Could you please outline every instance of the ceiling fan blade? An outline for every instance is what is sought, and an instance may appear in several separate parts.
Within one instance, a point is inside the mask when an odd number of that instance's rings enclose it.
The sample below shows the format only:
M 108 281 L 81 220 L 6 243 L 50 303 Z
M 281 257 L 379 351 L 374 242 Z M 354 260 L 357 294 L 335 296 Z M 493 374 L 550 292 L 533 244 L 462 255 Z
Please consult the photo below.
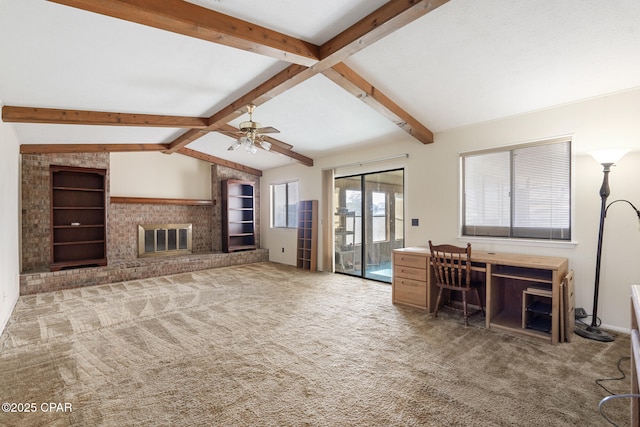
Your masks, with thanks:
M 244 133 L 225 130 L 219 130 L 219 129 L 215 131 L 217 132 L 224 135 L 234 139 L 238 139 L 240 136 L 244 135 Z
M 268 127 L 264 127 L 257 129 L 257 132 L 261 134 L 275 133 L 279 133 L 281 132 L 277 129 L 269 126 Z

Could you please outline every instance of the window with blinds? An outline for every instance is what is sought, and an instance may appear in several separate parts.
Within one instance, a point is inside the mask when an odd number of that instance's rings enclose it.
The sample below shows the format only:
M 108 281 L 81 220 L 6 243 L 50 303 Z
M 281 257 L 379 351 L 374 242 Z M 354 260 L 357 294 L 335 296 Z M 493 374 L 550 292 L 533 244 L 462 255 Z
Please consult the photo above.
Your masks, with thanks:
M 509 149 L 461 154 L 462 174 L 462 236 L 472 236 L 543 239 L 550 240 L 571 240 L 571 142 L 569 138 L 513 147 Z
M 271 219 L 272 227 L 277 228 L 297 228 L 298 194 L 298 181 L 293 181 L 280 184 L 275 184 L 271 185 L 271 198 L 272 206 Z

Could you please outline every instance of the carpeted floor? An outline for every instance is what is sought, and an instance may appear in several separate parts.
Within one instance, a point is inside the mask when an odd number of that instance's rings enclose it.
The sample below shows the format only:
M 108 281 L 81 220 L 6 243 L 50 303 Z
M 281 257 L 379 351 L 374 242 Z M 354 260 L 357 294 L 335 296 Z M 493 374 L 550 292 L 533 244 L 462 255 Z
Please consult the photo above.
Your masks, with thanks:
M 573 343 L 554 345 L 484 329 L 480 320 L 465 328 L 458 313 L 445 311 L 439 318 L 391 304 L 391 285 L 334 274 L 306 272 L 275 263 L 259 263 L 178 275 L 21 297 L 0 342 L 0 401 L 11 403 L 17 412 L 0 412 L 1 426 L 426 426 L 602 426 L 608 424 L 598 413 L 598 401 L 609 394 L 595 383 L 597 379 L 620 377 L 617 365 L 621 357 L 628 356 L 629 336 L 622 334 L 612 343 L 601 343 L 574 336 Z M 620 425 L 629 425 L 628 400 L 617 399 L 605 405 L 605 412 Z M 603 383 L 614 393 L 628 393 L 629 377 Z M 628 359 L 619 364 L 628 375 Z

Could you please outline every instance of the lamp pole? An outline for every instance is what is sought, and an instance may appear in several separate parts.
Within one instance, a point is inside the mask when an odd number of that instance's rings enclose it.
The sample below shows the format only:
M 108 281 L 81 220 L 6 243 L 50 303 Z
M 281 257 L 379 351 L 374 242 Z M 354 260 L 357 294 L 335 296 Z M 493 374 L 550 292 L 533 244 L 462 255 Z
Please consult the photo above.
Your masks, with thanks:
M 626 149 L 609 149 L 596 151 L 590 153 L 596 161 L 603 166 L 603 181 L 599 192 L 601 199 L 601 208 L 597 249 L 592 317 L 592 321 L 590 325 L 580 322 L 576 324 L 575 333 L 583 337 L 604 342 L 609 342 L 614 340 L 613 336 L 604 331 L 602 331 L 598 325 L 597 309 L 598 303 L 601 261 L 604 226 L 607 211 L 609 206 L 619 201 L 627 202 L 635 211 L 640 222 L 640 211 L 632 203 L 627 200 L 616 200 L 607 206 L 607 199 L 610 194 L 609 181 L 609 174 L 613 165 L 620 160 L 630 150 Z
M 606 342 L 610 342 L 614 340 L 612 336 L 598 327 L 597 322 L 597 312 L 599 289 L 602 248 L 604 225 L 606 214 L 606 205 L 607 199 L 610 194 L 610 190 L 608 178 L 613 163 L 603 163 L 603 181 L 599 192 L 601 199 L 601 209 L 598 238 L 594 288 L 594 294 L 592 316 L 592 321 L 590 325 L 583 328 L 577 326 L 575 332 L 579 335 L 591 339 Z

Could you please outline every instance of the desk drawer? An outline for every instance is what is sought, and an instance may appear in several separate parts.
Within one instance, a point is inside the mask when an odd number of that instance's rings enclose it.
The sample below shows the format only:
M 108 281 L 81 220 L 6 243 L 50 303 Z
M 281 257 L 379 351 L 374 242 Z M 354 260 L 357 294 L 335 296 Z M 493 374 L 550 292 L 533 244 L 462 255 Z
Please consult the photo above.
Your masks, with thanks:
M 393 287 L 394 285 L 394 302 L 406 303 L 426 308 L 426 282 L 403 278 L 394 277 Z
M 394 256 L 394 264 L 397 266 L 405 266 L 426 269 L 427 267 L 427 257 L 423 256 L 416 255 L 395 253 Z
M 396 277 L 411 279 L 422 281 L 427 281 L 427 269 L 409 267 L 400 265 L 396 265 L 393 272 L 395 278 Z

